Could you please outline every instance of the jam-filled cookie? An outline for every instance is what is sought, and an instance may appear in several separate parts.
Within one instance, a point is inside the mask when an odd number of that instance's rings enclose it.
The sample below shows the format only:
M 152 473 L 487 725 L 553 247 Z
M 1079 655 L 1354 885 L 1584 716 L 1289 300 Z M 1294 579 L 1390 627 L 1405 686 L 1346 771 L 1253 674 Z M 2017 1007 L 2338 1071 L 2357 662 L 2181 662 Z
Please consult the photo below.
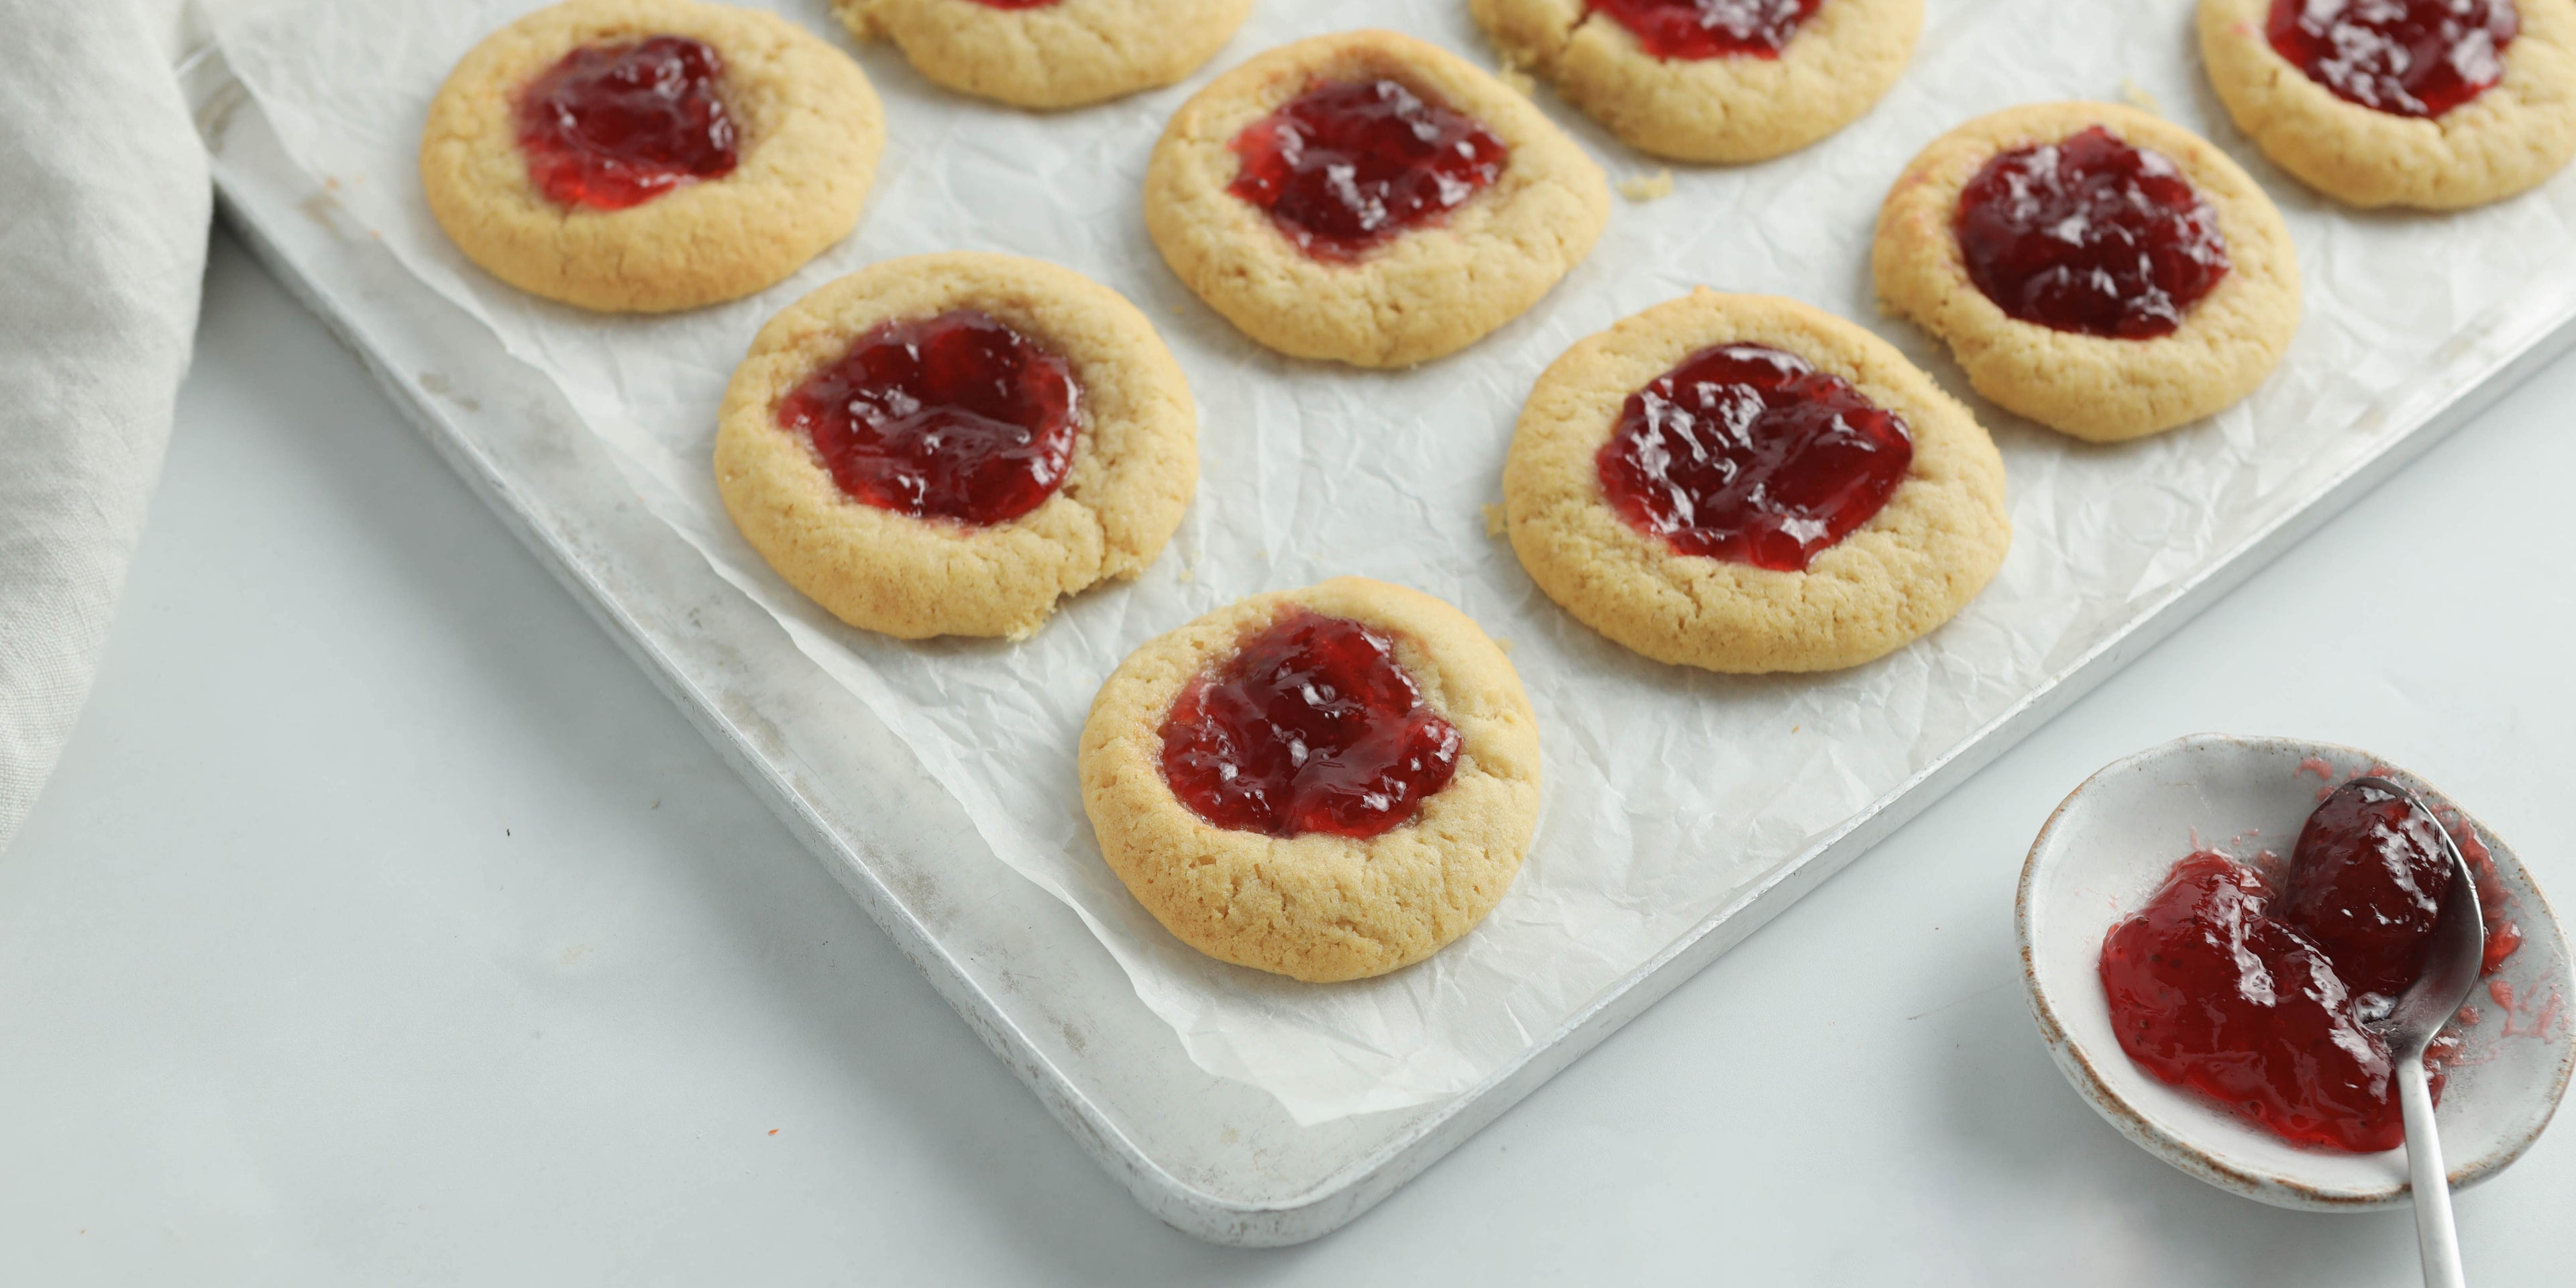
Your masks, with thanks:
M 835 11 L 856 37 L 892 39 L 922 76 L 954 90 L 1024 108 L 1057 109 L 1082 106 L 1177 82 L 1206 62 L 1234 35 L 1255 0 L 834 0 Z
M 2250 176 L 2206 140 L 2146 112 L 2109 104 L 2077 102 L 2021 106 L 1980 117 L 1932 142 L 1909 165 L 1883 204 L 1872 251 L 1880 305 L 1943 338 L 1979 393 L 2014 412 L 2079 438 L 2102 442 L 2132 439 L 2200 419 L 2245 398 L 2278 364 L 2297 327 L 2301 306 L 2296 250 L 2276 207 Z
M 848 233 L 858 220 L 883 143 L 883 110 L 862 72 L 847 56 L 776 15 L 684 0 L 569 0 L 524 17 L 487 37 L 459 62 L 431 104 L 419 158 L 426 199 L 437 221 L 466 256 L 507 283 L 540 296 L 603 312 L 657 312 L 691 308 L 751 294 L 779 281 Z
M 2455 209 L 2492 202 L 2537 186 L 2576 157 L 2576 0 L 2201 0 L 2197 16 L 2201 50 L 2213 87 L 2236 123 L 2275 163 L 2326 195 L 2352 205 Z
M 1391 32 L 1361 31 L 1316 38 L 1269 51 L 1216 79 L 1178 110 L 1153 152 L 1145 188 L 1146 225 L 1169 265 L 1189 287 L 1253 339 L 1284 353 L 1372 367 L 1410 366 L 1461 349 L 1529 308 L 1590 250 L 1606 222 L 1610 192 L 1600 168 L 1524 97 L 1447 51 Z
M 1909 59 L 1923 22 L 1923 0 L 1470 0 L 1469 8 L 1507 61 L 1537 70 L 1571 103 L 1602 122 L 1631 147 L 1675 160 L 1728 163 L 1759 161 L 1794 151 L 1833 133 L 1862 115 L 1893 85 Z
M 1540 808 L 1540 753 L 1536 720 L 1513 666 L 1474 622 L 1437 598 L 1367 579 L 1346 576 L 1301 590 L 1256 595 L 1140 646 L 1101 687 L 1082 735 L 1078 763 L 1085 805 L 1106 861 L 1136 897 L 1177 938 L 1214 958 L 1314 983 L 1377 976 L 1424 959 L 1473 928 L 1502 898 L 1527 852 Z
M 1734 673 L 1822 671 L 1853 666 L 1889 653 L 1946 622 L 1990 581 L 2010 543 L 2001 455 L 1973 415 L 1885 342 L 1860 327 L 1790 299 L 1699 291 L 1632 316 L 1575 345 L 1542 374 L 1519 420 L 1504 472 L 1505 515 L 1514 552 L 1537 585 L 1584 624 L 1654 660 Z
M 1028 637 L 1066 597 L 1107 579 L 1133 577 L 1154 562 L 1178 524 L 1197 483 L 1195 407 L 1182 372 L 1145 317 L 1118 294 L 1059 266 L 990 253 L 946 253 L 886 261 L 821 287 L 768 322 L 733 376 L 722 407 L 714 464 L 720 495 L 739 530 L 783 578 L 847 624 L 908 639 L 945 635 Z

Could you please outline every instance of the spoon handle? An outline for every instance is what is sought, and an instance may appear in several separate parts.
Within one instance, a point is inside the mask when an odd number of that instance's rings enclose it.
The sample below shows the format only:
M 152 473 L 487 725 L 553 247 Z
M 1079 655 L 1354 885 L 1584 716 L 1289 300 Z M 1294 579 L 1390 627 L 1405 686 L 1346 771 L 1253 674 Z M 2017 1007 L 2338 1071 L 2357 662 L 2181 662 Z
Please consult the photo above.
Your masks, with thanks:
M 2465 1288 L 2445 1166 L 2434 1116 L 2434 1105 L 2419 1051 L 2398 1061 L 2396 1072 L 2403 1117 L 2423 1280 L 2427 1288 Z

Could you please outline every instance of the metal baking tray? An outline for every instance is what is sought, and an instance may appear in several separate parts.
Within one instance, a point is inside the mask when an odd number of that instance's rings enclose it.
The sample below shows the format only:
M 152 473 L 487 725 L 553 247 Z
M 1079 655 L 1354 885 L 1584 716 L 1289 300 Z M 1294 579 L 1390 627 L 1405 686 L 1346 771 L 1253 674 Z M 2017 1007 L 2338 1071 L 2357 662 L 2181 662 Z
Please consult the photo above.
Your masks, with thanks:
M 2220 555 L 1912 777 L 1750 886 L 1468 1092 L 1431 1104 L 1300 1128 L 1266 1092 L 1202 1072 L 1071 910 L 1000 863 L 957 860 L 989 852 L 965 813 L 863 705 L 795 647 L 781 628 L 644 507 L 548 379 L 506 355 L 492 333 L 414 278 L 288 159 L 218 52 L 206 49 L 181 66 L 210 153 L 223 215 L 268 268 L 335 331 L 432 445 L 660 686 L 1085 1149 L 1157 1217 L 1197 1237 L 1232 1245 L 1283 1245 L 1318 1237 L 1370 1208 L 1812 888 L 2576 341 L 2576 292 L 2534 292 L 2454 338 L 2439 379 L 2375 410 L 2380 432 L 2285 515 Z

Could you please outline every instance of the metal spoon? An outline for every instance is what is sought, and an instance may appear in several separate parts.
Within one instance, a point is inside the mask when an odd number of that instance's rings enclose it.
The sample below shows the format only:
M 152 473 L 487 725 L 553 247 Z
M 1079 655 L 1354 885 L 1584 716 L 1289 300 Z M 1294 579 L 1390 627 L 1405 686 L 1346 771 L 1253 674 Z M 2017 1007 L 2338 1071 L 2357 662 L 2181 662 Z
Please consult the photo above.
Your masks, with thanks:
M 2388 1016 L 2372 1025 L 2385 1036 L 2395 1061 L 2423 1276 L 2427 1288 L 2463 1288 L 2464 1282 L 2447 1178 L 2424 1061 L 2427 1046 L 2466 1000 L 2479 977 L 2485 949 L 2484 922 L 2472 872 L 2456 843 L 2438 821 L 2432 828 L 2449 860 L 2451 878 L 2430 936 L 2425 962 L 2417 978 L 2400 994 Z M 2432 819 L 2433 814 L 2410 790 L 2382 778 L 2361 776 L 2338 790 L 2366 787 L 2390 794 Z

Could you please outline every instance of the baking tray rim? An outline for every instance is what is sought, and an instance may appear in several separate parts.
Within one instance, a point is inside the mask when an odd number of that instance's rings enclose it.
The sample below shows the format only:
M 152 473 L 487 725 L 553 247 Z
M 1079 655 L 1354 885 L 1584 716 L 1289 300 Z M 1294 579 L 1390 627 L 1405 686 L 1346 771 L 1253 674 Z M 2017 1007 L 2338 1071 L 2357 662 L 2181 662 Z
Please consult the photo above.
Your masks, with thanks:
M 2372 444 L 2276 518 L 2227 547 L 2005 709 L 1802 851 L 1773 867 L 1474 1086 L 1415 1113 L 1402 1128 L 1292 1196 L 1234 1199 L 1183 1180 L 1139 1144 L 1033 1041 L 869 866 L 857 838 L 846 837 L 648 630 L 472 437 L 376 350 L 364 325 L 271 234 L 217 157 L 214 169 L 220 211 L 257 259 L 359 359 L 410 422 L 671 699 L 775 813 L 835 874 L 945 998 L 1091 1156 L 1156 1217 L 1197 1238 L 1240 1246 L 1283 1246 L 1317 1238 L 1356 1218 L 2030 733 L 2563 352 L 2576 347 L 2576 290 L 2549 307 L 2519 296 L 2476 320 L 2451 345 L 2479 361 L 2444 387 L 2371 408 L 2387 421 Z M 255 104 L 211 41 L 183 58 L 177 70 L 201 125 Z M 2515 339 L 2485 344 L 2517 321 Z

